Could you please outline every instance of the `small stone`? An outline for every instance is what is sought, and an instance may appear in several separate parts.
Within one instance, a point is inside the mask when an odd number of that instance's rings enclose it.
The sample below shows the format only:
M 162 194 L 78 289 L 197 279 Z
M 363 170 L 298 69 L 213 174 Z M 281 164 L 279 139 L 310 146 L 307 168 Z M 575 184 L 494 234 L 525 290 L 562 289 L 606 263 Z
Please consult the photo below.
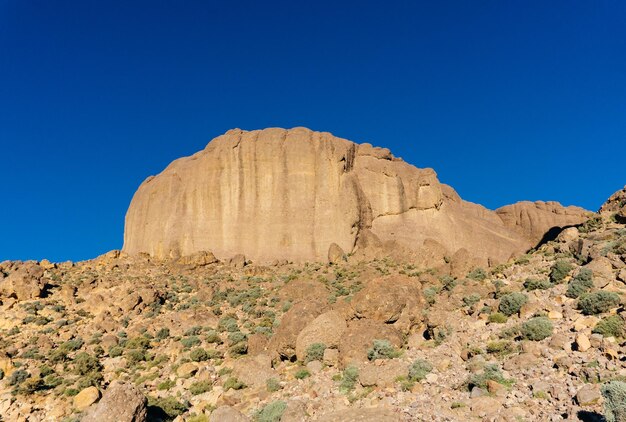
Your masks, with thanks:
M 198 368 L 196 364 L 191 362 L 188 362 L 181 365 L 180 366 L 176 371 L 177 376 L 181 377 L 182 378 L 186 378 L 190 377 L 197 372 Z
M 328 262 L 332 264 L 337 264 L 346 261 L 346 257 L 345 253 L 341 247 L 335 243 L 332 243 L 329 248 L 328 253 Z
M 577 350 L 581 352 L 585 352 L 591 348 L 591 344 L 589 339 L 585 334 L 581 333 L 576 336 L 576 342 Z
M 599 385 L 595 384 L 586 384 L 577 392 L 576 397 L 576 402 L 581 406 L 587 406 L 592 405 L 596 403 L 601 399 L 601 395 Z
M 339 351 L 336 349 L 331 349 L 327 348 L 324 352 L 323 359 L 324 364 L 328 365 L 329 366 L 337 366 L 339 361 Z
M 557 311 L 552 311 L 548 312 L 548 318 L 552 320 L 559 320 L 563 318 L 563 314 Z
M 323 368 L 323 363 L 317 360 L 313 360 L 315 361 L 307 362 L 306 366 L 309 371 L 314 374 L 320 372 Z
M 92 386 L 82 390 L 74 397 L 73 402 L 73 407 L 79 411 L 83 411 L 94 403 L 100 398 L 100 392 L 96 387 Z
M 471 391 L 470 396 L 471 398 L 475 398 L 483 396 L 486 394 L 485 391 L 478 387 L 474 387 Z

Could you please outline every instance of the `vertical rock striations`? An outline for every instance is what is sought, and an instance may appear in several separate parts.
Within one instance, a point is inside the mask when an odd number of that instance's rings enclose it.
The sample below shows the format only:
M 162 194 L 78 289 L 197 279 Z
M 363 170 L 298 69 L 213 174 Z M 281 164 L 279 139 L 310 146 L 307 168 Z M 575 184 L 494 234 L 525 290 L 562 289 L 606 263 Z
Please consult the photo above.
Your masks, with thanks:
M 127 212 L 123 251 L 132 254 L 144 252 L 158 258 L 175 258 L 209 250 L 222 259 L 240 253 L 253 260 L 263 262 L 281 259 L 296 261 L 325 261 L 332 243 L 347 253 L 362 250 L 365 243 L 374 243 L 384 249 L 404 252 L 416 259 L 423 255 L 425 241 L 440 245 L 443 252 L 429 260 L 443 259 L 444 254 L 450 255 L 465 248 L 480 262 L 500 262 L 535 245 L 512 224 L 505 224 L 498 214 L 481 206 L 461 200 L 453 189 L 440 183 L 432 169 L 419 169 L 393 156 L 389 150 L 351 142 L 324 132 L 315 132 L 305 128 L 283 129 L 272 128 L 255 131 L 231 130 L 211 141 L 204 150 L 173 162 L 158 176 L 149 178 L 139 187 Z

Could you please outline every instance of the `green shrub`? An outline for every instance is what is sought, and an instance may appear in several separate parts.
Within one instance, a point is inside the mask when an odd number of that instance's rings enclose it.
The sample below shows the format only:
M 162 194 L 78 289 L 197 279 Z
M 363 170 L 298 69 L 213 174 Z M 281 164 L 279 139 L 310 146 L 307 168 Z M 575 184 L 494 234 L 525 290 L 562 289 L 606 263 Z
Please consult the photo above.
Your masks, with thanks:
M 122 355 L 123 351 L 123 348 L 119 346 L 113 346 L 109 349 L 108 353 L 109 357 L 114 358 Z
M 73 362 L 74 366 L 74 373 L 81 375 L 87 375 L 99 372 L 102 368 L 98 359 L 95 357 L 85 352 L 80 352 L 75 358 Z
M 143 350 L 134 349 L 126 352 L 125 356 L 129 363 L 132 364 L 136 364 L 143 361 L 147 360 L 147 355 L 145 351 Z
M 568 285 L 567 291 L 566 291 L 565 295 L 570 298 L 577 298 L 586 293 L 593 287 L 593 281 L 588 281 L 572 279 Z
M 207 351 L 201 348 L 196 348 L 191 351 L 190 355 L 190 359 L 195 362 L 200 362 L 208 360 L 208 355 Z
M 429 305 L 433 305 L 436 301 L 436 296 L 438 292 L 436 288 L 431 286 L 426 288 L 423 291 L 423 295 L 426 301 Z
M 621 338 L 625 336 L 626 332 L 626 325 L 624 319 L 619 315 L 611 315 L 600 320 L 593 329 L 593 333 L 598 333 L 605 337 L 610 337 Z
M 499 311 L 505 315 L 508 316 L 519 313 L 522 306 L 527 303 L 528 298 L 526 294 L 517 292 L 507 294 L 501 297 L 499 307 Z
M 128 349 L 140 349 L 145 350 L 149 348 L 150 346 L 150 340 L 145 337 L 141 336 L 139 337 L 135 337 L 131 339 L 126 342 L 125 347 Z
M 220 335 L 214 330 L 210 330 L 205 337 L 205 341 L 208 343 L 213 344 L 211 343 L 217 344 L 221 344 L 222 342 Z
M 189 349 L 192 347 L 199 345 L 201 341 L 197 336 L 193 335 L 191 336 L 182 338 L 180 341 L 183 346 L 187 349 Z
M 355 366 L 349 366 L 344 369 L 342 375 L 341 382 L 339 388 L 341 392 L 346 393 L 353 390 L 355 386 L 358 379 L 358 368 Z
M 579 232 L 584 233 L 588 233 L 592 231 L 595 231 L 599 229 L 603 226 L 602 218 L 603 217 L 598 215 L 589 219 L 580 226 L 578 228 Z
M 156 333 L 155 338 L 159 340 L 163 340 L 169 337 L 170 335 L 170 330 L 167 328 L 162 328 Z
M 478 267 L 469 272 L 467 275 L 467 278 L 477 281 L 482 281 L 486 279 L 487 275 L 486 271 L 482 268 Z
M 373 341 L 373 346 L 368 351 L 367 355 L 369 360 L 384 359 L 390 359 L 398 357 L 401 353 L 395 349 L 391 343 L 385 339 L 381 340 L 377 339 Z
M 553 324 L 548 318 L 544 317 L 536 317 L 530 319 L 522 324 L 520 328 L 521 336 L 526 339 L 534 341 L 539 341 L 544 339 L 552 335 L 553 329 Z
M 605 291 L 597 291 L 581 296 L 578 303 L 578 308 L 586 315 L 594 315 L 606 312 L 620 303 L 620 298 L 617 293 Z
M 157 385 L 157 389 L 160 390 L 168 390 L 176 385 L 176 382 L 168 379 L 168 380 L 162 382 Z
M 503 385 L 509 385 L 513 382 L 511 380 L 504 378 L 503 374 L 499 368 L 496 364 L 487 364 L 481 373 L 475 374 L 469 377 L 469 378 L 466 382 L 469 391 L 476 387 L 486 390 L 487 388 L 487 382 L 491 380 L 499 383 Z
M 546 290 L 552 287 L 552 283 L 548 280 L 544 279 L 538 279 L 528 278 L 524 283 L 524 287 L 527 291 L 538 290 Z
M 239 331 L 237 320 L 231 317 L 227 316 L 221 318 L 219 322 L 217 327 L 219 331 L 223 331 L 232 332 Z
M 557 284 L 561 283 L 565 278 L 573 269 L 573 265 L 567 261 L 563 260 L 557 260 L 551 268 L 549 276 L 552 283 Z
M 314 343 L 309 345 L 306 351 L 306 356 L 305 363 L 317 360 L 318 361 L 322 361 L 326 347 L 326 345 L 322 343 Z
M 269 378 L 266 382 L 267 391 L 270 392 L 274 392 L 278 391 L 283 388 L 282 387 L 278 379 L 274 378 Z
M 502 323 L 506 323 L 508 319 L 508 317 L 502 313 L 498 312 L 489 315 L 489 322 L 492 323 L 497 323 L 501 324 Z
M 243 341 L 234 345 L 229 348 L 229 354 L 232 356 L 236 356 L 243 355 L 247 353 L 248 346 L 247 341 Z
M 431 364 L 425 360 L 421 359 L 416 359 L 413 363 L 409 368 L 408 376 L 409 380 L 414 381 L 421 381 L 431 372 L 433 368 Z
M 462 298 L 463 304 L 468 307 L 470 307 L 477 303 L 481 298 L 479 294 L 475 293 L 471 294 Z
M 284 401 L 275 401 L 264 406 L 255 416 L 255 420 L 259 422 L 279 422 L 281 419 L 283 414 L 287 407 L 287 403 Z
M 604 405 L 605 416 L 606 422 L 621 422 L 626 421 L 626 383 L 619 381 L 611 381 L 604 384 L 601 388 L 601 393 L 605 400 Z
M 295 374 L 295 378 L 298 379 L 304 379 L 310 376 L 310 372 L 306 369 L 299 369 Z
M 24 382 L 26 379 L 30 377 L 30 374 L 24 370 L 20 369 L 15 371 L 11 374 L 11 375 L 8 380 L 9 385 L 13 386 L 17 386 Z
M 190 393 L 193 395 L 197 395 L 202 394 L 212 389 L 212 384 L 208 381 L 199 381 L 192 383 L 189 388 Z
M 487 343 L 486 352 L 490 354 L 501 355 L 505 355 L 513 352 L 515 348 L 511 342 L 506 340 L 500 340 L 498 341 L 494 341 Z
M 149 406 L 159 407 L 170 419 L 173 419 L 180 415 L 184 413 L 189 409 L 190 405 L 188 402 L 182 402 L 178 401 L 175 397 L 153 398 L 152 396 L 148 396 L 148 402 Z
M 224 383 L 223 387 L 224 391 L 228 391 L 230 389 L 239 390 L 245 388 L 246 386 L 245 384 L 234 377 L 229 377 Z

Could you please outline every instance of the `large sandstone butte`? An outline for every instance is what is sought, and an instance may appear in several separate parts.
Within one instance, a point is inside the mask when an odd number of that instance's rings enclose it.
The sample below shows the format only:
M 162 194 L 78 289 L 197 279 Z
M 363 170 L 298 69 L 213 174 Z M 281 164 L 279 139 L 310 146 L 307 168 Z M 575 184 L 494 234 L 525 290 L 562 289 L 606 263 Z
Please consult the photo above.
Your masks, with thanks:
M 587 216 L 587 211 L 576 207 L 563 207 L 555 203 L 519 203 L 498 213 L 461 199 L 451 187 L 440 183 L 433 169 L 419 169 L 393 156 L 388 149 L 353 143 L 324 132 L 317 132 L 304 128 L 284 129 L 272 128 L 253 131 L 234 129 L 212 140 L 203 151 L 174 161 L 160 174 L 144 181 L 134 196 L 126 216 L 124 251 L 131 254 L 145 252 L 157 258 L 175 258 L 209 250 L 222 259 L 241 253 L 258 262 L 286 259 L 294 261 L 324 261 L 333 242 L 346 252 L 363 252 L 369 245 L 437 260 L 460 251 L 485 264 L 503 261 L 534 246 L 548 229 L 583 222 Z

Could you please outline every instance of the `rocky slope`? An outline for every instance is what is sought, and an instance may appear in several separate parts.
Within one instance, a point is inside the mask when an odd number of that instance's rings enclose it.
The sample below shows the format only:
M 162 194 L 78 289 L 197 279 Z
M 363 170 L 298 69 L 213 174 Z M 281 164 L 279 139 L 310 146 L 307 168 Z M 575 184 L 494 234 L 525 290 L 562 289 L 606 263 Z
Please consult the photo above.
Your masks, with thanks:
M 578 227 L 569 228 L 534 251 L 492 268 L 453 264 L 429 269 L 389 258 L 368 260 L 336 254 L 332 263 L 276 263 L 267 267 L 248 263 L 243 255 L 220 261 L 207 252 L 165 261 L 116 251 L 81 263 L 9 262 L 0 263 L 0 416 L 1 421 L 262 421 L 532 421 L 599 420 L 606 412 L 600 386 L 626 379 L 626 315 L 624 308 L 626 285 L 626 226 L 618 218 L 621 207 L 604 210 Z
M 190 255 L 202 251 L 210 251 L 222 260 L 241 253 L 256 262 L 267 263 L 280 258 L 295 262 L 326 261 L 330 247 L 334 244 L 347 253 L 357 252 L 367 258 L 395 255 L 397 259 L 417 261 L 420 265 L 437 266 L 457 253 L 468 254 L 479 264 L 499 263 L 536 245 L 551 228 L 581 223 L 589 216 L 585 210 L 575 207 L 563 207 L 555 203 L 520 203 L 494 212 L 462 200 L 453 189 L 440 183 L 432 169 L 418 169 L 393 156 L 389 150 L 351 142 L 326 133 L 300 128 L 287 130 L 275 128 L 248 132 L 236 129 L 212 140 L 202 152 L 174 161 L 158 176 L 149 178 L 138 188 L 127 213 L 123 251 L 132 255 L 143 252 L 160 259 Z

